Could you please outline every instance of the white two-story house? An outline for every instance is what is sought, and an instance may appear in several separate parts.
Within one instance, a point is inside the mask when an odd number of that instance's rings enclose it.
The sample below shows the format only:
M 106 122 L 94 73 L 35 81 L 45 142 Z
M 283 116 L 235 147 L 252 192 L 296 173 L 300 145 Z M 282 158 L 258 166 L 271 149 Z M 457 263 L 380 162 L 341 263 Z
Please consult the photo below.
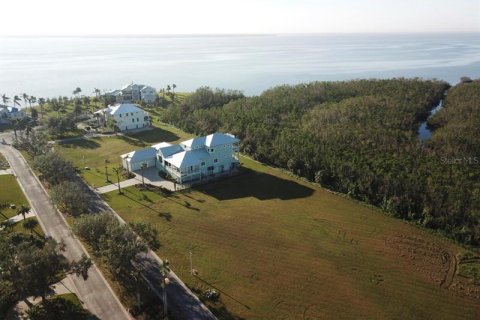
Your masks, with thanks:
M 239 161 L 238 155 L 239 149 L 239 139 L 230 134 L 219 133 L 215 133 L 207 136 L 194 138 L 174 145 L 166 142 L 159 143 L 150 147 L 125 154 L 121 156 L 123 167 L 130 171 L 134 171 L 140 169 L 143 164 L 146 168 L 155 166 L 158 170 L 168 174 L 178 183 L 182 184 L 187 183 L 199 183 L 205 180 L 227 174 L 239 166 Z M 152 154 L 156 155 L 152 160 Z
M 108 121 L 109 119 L 113 119 L 115 121 L 116 125 L 120 131 L 124 131 L 128 130 L 137 129 L 150 126 L 150 119 L 148 113 L 134 104 L 126 103 L 117 104 L 95 112 L 95 114 L 99 114 L 100 117 L 103 117 L 104 121 Z

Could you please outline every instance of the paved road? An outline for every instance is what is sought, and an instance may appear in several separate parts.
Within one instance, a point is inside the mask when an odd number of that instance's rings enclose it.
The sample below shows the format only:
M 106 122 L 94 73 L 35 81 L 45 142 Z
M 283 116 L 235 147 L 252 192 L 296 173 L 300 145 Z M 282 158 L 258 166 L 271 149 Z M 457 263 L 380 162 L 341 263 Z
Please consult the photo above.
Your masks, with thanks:
M 51 203 L 50 199 L 40 184 L 31 171 L 28 165 L 20 153 L 11 147 L 0 144 L 0 150 L 10 163 L 11 167 L 17 176 L 21 186 L 29 202 L 31 207 L 36 213 L 40 223 L 46 234 L 52 237 L 58 241 L 64 241 L 66 247 L 65 256 L 72 261 L 78 259 L 86 252 L 79 241 L 73 235 L 64 219 Z M 87 309 L 101 319 L 106 320 L 110 319 L 115 320 L 132 319 L 113 292 L 101 273 L 95 265 L 89 271 L 87 282 L 75 276 L 71 277 L 80 298 Z

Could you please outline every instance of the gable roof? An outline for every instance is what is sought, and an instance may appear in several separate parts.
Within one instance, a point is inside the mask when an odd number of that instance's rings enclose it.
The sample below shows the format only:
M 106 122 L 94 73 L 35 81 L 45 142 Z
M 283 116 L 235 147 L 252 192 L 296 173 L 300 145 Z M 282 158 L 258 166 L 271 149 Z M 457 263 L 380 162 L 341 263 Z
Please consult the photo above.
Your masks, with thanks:
M 164 142 L 151 146 L 154 148 L 165 158 L 177 153 L 183 151 L 182 147 L 179 145 L 170 145 L 172 144 L 165 142 Z
M 205 146 L 210 147 L 218 146 L 219 145 L 232 144 L 239 141 L 234 135 L 221 133 L 215 133 L 209 135 L 205 137 Z
M 126 161 L 135 162 L 151 159 L 156 157 L 156 150 L 152 147 L 148 147 L 143 149 L 142 149 L 130 152 L 130 153 L 125 154 L 121 155 L 121 159 L 128 158 L 128 160 Z
M 204 149 L 198 149 L 194 150 L 188 150 L 177 153 L 169 157 L 164 159 L 178 168 L 183 168 L 199 164 L 210 157 L 210 154 Z

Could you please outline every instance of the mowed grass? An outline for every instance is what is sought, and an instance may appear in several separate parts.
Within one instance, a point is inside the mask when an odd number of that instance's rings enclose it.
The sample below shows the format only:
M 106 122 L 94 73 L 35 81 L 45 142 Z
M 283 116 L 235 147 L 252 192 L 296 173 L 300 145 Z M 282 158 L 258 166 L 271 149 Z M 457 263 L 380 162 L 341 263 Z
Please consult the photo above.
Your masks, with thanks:
M 110 184 L 106 181 L 105 168 L 105 160 L 108 160 L 107 170 L 110 181 L 117 181 L 116 175 L 113 169 L 121 166 L 121 162 L 120 155 L 136 150 L 144 148 L 159 142 L 168 142 L 175 143 L 189 138 L 190 136 L 178 130 L 171 130 L 168 125 L 162 124 L 162 127 L 155 127 L 151 130 L 135 133 L 131 133 L 120 136 L 87 138 L 83 138 L 57 143 L 55 148 L 64 158 L 70 161 L 81 170 L 81 175 L 92 187 L 98 187 Z M 123 181 L 124 179 L 121 175 L 119 180 Z M 86 166 L 90 170 L 85 170 Z
M 413 239 L 426 245 L 417 252 L 419 258 L 425 248 L 439 248 L 457 254 L 465 251 L 448 241 L 370 208 L 293 177 L 279 170 L 242 158 L 244 174 L 166 197 L 153 192 L 142 192 L 134 187 L 126 188 L 124 196 L 111 192 L 102 196 L 128 222 L 144 222 L 158 229 L 162 247 L 156 252 L 163 258 L 168 258 L 173 269 L 186 284 L 199 294 L 212 286 L 221 292 L 220 302 L 208 305 L 222 319 L 480 319 L 480 305 L 477 300 L 461 297 L 452 291 L 440 288 L 440 282 L 423 269 L 434 263 L 427 260 L 427 266 L 420 266 L 391 239 Z M 198 270 L 198 278 L 190 274 L 190 250 L 194 269 Z
M 5 175 L 0 175 L 0 203 L 13 204 L 17 207 L 14 210 L 9 207 L 0 210 L 0 221 L 3 221 L 16 215 L 18 208 L 22 205 L 29 206 L 28 202 L 23 193 L 17 181 L 15 176 L 9 174 Z

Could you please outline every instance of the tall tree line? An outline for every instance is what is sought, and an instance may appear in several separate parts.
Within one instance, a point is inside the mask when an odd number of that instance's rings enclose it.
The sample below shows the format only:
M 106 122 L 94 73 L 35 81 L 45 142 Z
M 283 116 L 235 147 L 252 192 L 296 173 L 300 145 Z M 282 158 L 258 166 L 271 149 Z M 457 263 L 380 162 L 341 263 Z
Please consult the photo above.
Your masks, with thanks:
M 223 90 L 216 90 L 223 99 L 216 99 L 217 103 L 209 99 L 215 92 L 208 88 L 199 89 L 180 105 L 170 108 L 164 115 L 164 120 L 195 134 L 208 134 L 218 130 L 230 132 L 240 137 L 242 151 L 260 161 L 284 168 L 333 190 L 345 193 L 352 197 L 377 206 L 398 217 L 415 221 L 428 227 L 442 230 L 459 241 L 474 245 L 480 244 L 480 206 L 479 165 L 475 160 L 480 161 L 480 124 L 480 81 L 462 83 L 452 88 L 443 81 L 414 79 L 391 79 L 387 80 L 360 80 L 340 82 L 317 82 L 292 86 L 281 86 L 263 92 L 260 96 L 248 97 Z M 445 98 L 444 108 L 427 121 L 434 132 L 431 141 L 421 142 L 417 134 L 421 123 L 427 119 L 431 109 Z M 457 158 L 461 158 L 461 163 L 452 163 Z

